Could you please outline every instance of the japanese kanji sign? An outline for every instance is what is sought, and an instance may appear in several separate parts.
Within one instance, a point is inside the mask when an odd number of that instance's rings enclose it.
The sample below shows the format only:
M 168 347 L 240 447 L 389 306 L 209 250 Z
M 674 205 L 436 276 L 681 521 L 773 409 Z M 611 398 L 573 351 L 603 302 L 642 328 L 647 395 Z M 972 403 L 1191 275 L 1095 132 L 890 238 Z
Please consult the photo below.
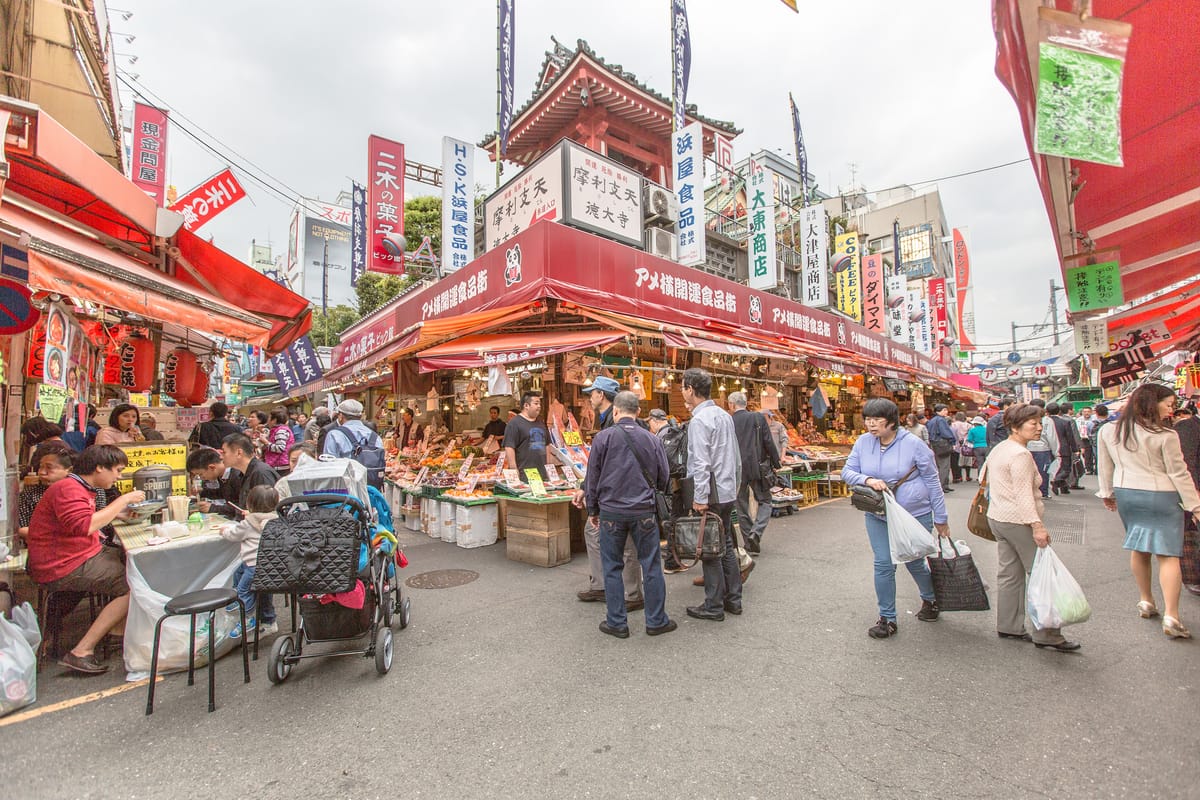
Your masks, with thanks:
M 974 345 L 976 336 L 975 331 L 975 318 L 973 304 L 974 289 L 971 283 L 970 261 L 967 240 L 967 228 L 953 230 L 953 260 L 955 279 L 957 327 L 959 345 L 962 350 L 970 350 Z
M 1043 42 L 1039 46 L 1039 68 L 1034 149 L 1042 154 L 1123 167 L 1120 116 L 1123 60 Z
M 673 115 L 675 131 L 681 131 L 686 125 L 685 108 L 690 72 L 691 54 L 690 33 L 685 0 L 672 0 L 672 19 Z
M 773 289 L 778 281 L 778 267 L 776 261 L 775 221 L 774 217 L 775 203 L 773 186 L 762 164 L 750 158 L 746 180 L 746 208 L 748 232 L 748 285 L 755 289 Z
M 936 350 L 941 342 L 949 338 L 948 309 L 946 290 L 946 281 L 943 277 L 928 280 L 927 295 L 933 332 L 934 333 L 933 346 Z
M 368 217 L 370 246 L 368 256 L 368 269 L 377 272 L 399 275 L 404 273 L 404 253 L 392 253 L 384 241 L 389 234 L 404 234 L 404 177 L 405 167 L 404 148 L 402 144 L 373 135 L 368 138 L 368 184 L 369 188 Z
M 507 240 L 542 220 L 560 220 L 563 206 L 563 170 L 561 146 L 556 146 L 489 197 L 484 204 L 485 252 L 499 246 Z
M 323 370 L 316 352 L 309 335 L 304 335 L 290 345 L 286 351 L 294 374 L 300 385 L 308 384 L 323 377 Z
M 167 112 L 142 103 L 134 103 L 130 173 L 131 181 L 154 199 L 159 207 L 165 206 L 165 197 L 168 117 Z
M 818 204 L 801 208 L 800 221 L 802 233 L 802 293 L 801 302 L 807 306 L 823 308 L 829 306 L 828 291 L 828 218 L 823 206 Z
M 699 122 L 694 122 L 676 131 L 672 136 L 672 186 L 678 201 L 679 217 L 676 223 L 678 261 L 685 266 L 695 266 L 706 261 L 704 192 L 703 128 Z
M 861 270 L 861 258 L 858 234 L 852 232 L 838 235 L 835 240 L 834 271 L 837 288 L 837 309 L 857 321 L 862 319 Z
M 1074 323 L 1074 335 L 1076 351 L 1081 354 L 1100 353 L 1105 353 L 1109 352 L 1107 325 L 1105 320 L 1082 320 Z
M 367 196 L 366 188 L 356 182 L 352 182 L 351 235 L 351 286 L 357 286 L 358 279 L 367 271 L 367 247 L 368 240 L 366 228 L 367 211 L 366 213 Z
M 442 145 L 443 156 L 442 239 L 442 269 L 444 275 L 461 269 L 474 258 L 474 226 L 473 181 L 474 147 L 471 143 L 443 136 Z
M 896 342 L 906 344 L 910 343 L 908 310 L 907 305 L 907 281 L 903 275 L 896 275 L 886 279 L 885 285 L 886 289 L 885 297 L 887 320 L 887 336 Z
M 204 182 L 179 199 L 169 209 L 183 215 L 185 228 L 190 231 L 195 230 L 245 196 L 245 192 L 230 169 L 226 169 Z
M 498 86 L 500 97 L 500 103 L 498 125 L 499 147 L 502 155 L 506 153 L 510 128 L 514 110 L 514 94 L 515 18 L 515 0 L 498 0 L 498 22 L 500 35 L 498 43 Z
M 885 335 L 885 293 L 883 255 L 875 254 L 863 257 L 862 293 L 863 303 L 863 324 L 867 330 L 880 335 Z
M 1104 309 L 1120 305 L 1124 302 L 1119 263 L 1115 260 L 1096 264 L 1086 264 L 1074 267 L 1068 267 L 1065 272 L 1065 279 L 1069 309 L 1072 313 L 1089 310 Z
M 565 142 L 567 161 L 566 207 L 563 220 L 570 224 L 638 247 L 642 246 L 643 223 L 641 177 L 637 172 L 624 167 L 572 142 Z

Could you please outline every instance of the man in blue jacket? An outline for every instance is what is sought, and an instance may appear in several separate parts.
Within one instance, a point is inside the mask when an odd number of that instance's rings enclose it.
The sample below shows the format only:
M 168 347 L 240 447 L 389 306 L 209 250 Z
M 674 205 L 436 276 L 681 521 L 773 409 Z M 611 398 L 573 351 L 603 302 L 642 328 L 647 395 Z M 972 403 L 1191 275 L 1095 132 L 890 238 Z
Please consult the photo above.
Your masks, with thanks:
M 612 400 L 611 412 L 614 424 L 596 434 L 592 442 L 584 487 L 575 497 L 576 505 L 586 504 L 589 515 L 599 520 L 600 552 L 605 586 L 606 618 L 599 627 L 602 632 L 618 638 L 628 638 L 629 632 L 622 577 L 626 542 L 632 538 L 643 575 L 646 631 L 650 636 L 674 631 L 677 626 L 665 613 L 665 581 L 661 566 L 659 526 L 655 511 L 654 491 L 668 491 L 669 473 L 665 449 L 660 439 L 637 424 L 639 408 L 637 397 L 631 391 L 619 391 Z
M 930 441 L 930 446 L 936 458 L 938 476 L 944 491 L 948 492 L 953 490 L 950 486 L 950 468 L 951 456 L 957 439 L 949 422 L 949 408 L 944 404 L 937 404 L 934 408 L 935 414 L 926 425 Z

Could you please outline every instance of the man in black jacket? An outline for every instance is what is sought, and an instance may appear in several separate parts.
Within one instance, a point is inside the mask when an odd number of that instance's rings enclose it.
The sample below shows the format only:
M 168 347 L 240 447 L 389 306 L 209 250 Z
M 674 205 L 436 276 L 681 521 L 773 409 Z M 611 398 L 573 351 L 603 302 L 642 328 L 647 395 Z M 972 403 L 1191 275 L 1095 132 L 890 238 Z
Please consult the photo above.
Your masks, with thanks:
M 1070 491 L 1069 483 L 1072 479 L 1073 474 L 1074 460 L 1081 447 L 1077 428 L 1074 421 L 1064 416 L 1062 407 L 1056 403 L 1050 403 L 1046 409 L 1057 435 L 1059 446 L 1056 456 L 1060 462 L 1051 484 L 1056 494 L 1069 495 Z
M 229 408 L 224 402 L 215 402 L 210 406 L 211 419 L 196 426 L 188 440 L 219 451 L 226 437 L 232 434 L 241 432 L 238 427 L 227 419 Z
M 771 498 L 770 489 L 774 482 L 774 470 L 781 466 L 780 458 L 766 419 L 760 413 L 752 413 L 747 410 L 747 398 L 743 392 L 733 392 L 728 397 L 728 404 L 731 411 L 740 453 L 741 471 L 737 500 L 737 509 L 739 526 L 746 551 L 753 554 L 761 552 L 761 538 L 771 517 Z M 749 499 L 752 491 L 758 506 L 756 514 L 751 517 Z
M 576 506 L 585 504 L 590 516 L 599 520 L 600 542 L 607 610 L 606 618 L 599 626 L 602 632 L 620 638 L 629 637 L 628 617 L 624 601 L 624 559 L 627 542 L 632 539 L 644 578 L 645 620 L 647 635 L 659 635 L 676 629 L 676 623 L 669 619 L 665 610 L 665 585 L 660 558 L 660 534 L 655 509 L 654 491 L 667 491 L 669 475 L 665 449 L 660 439 L 637 424 L 639 406 L 636 396 L 630 390 L 616 393 L 611 408 L 612 424 L 593 438 L 584 488 L 575 497 Z
M 1007 439 L 1011 433 L 1003 422 L 1004 411 L 1015 402 L 1012 398 L 1006 397 L 999 402 L 999 412 L 993 415 L 986 424 L 986 442 L 989 450 Z

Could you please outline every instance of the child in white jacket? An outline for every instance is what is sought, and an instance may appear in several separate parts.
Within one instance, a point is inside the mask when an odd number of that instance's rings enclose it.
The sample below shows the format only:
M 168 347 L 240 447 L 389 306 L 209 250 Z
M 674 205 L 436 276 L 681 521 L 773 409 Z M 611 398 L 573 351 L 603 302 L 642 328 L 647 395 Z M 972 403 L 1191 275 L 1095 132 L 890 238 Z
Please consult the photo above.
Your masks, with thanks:
M 257 594 L 251 588 L 255 572 L 258 547 L 263 528 L 268 521 L 278 516 L 275 510 L 279 500 L 278 492 L 272 486 L 255 486 L 247 495 L 246 518 L 220 529 L 220 536 L 229 541 L 240 542 L 240 554 L 242 563 L 234 572 L 233 585 L 245 606 L 247 617 L 247 633 L 254 631 L 257 624 Z M 236 640 L 241 638 L 243 632 L 239 621 L 230 634 L 230 638 Z M 259 635 L 272 634 L 273 623 L 264 623 Z M 236 612 L 238 607 L 234 603 L 227 610 Z

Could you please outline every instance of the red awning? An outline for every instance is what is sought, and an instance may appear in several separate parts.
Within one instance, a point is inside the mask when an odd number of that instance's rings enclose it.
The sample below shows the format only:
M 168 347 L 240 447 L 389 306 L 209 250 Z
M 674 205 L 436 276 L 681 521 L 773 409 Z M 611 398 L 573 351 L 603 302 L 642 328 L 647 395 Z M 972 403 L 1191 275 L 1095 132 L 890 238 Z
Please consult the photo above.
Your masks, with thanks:
M 1089 251 L 1082 245 L 1091 242 L 1096 250 L 1118 247 L 1125 297 L 1128 302 L 1200 273 L 1200 96 L 1195 89 L 1200 83 L 1200 14 L 1184 13 L 1176 4 L 1138 0 L 1093 0 L 1091 15 L 1130 23 L 1133 28 L 1125 64 L 1121 116 L 1124 168 L 1038 155 L 1032 148 L 1036 112 L 1037 18 L 1040 0 L 993 0 L 994 24 L 997 43 L 996 73 L 1015 99 L 1030 153 L 1062 257 Z M 1057 9 L 1069 12 L 1074 4 L 1068 0 L 1056 0 Z
M 626 335 L 625 331 L 607 329 L 603 330 L 539 332 L 535 331 L 467 336 L 417 353 L 421 372 L 430 372 L 440 369 L 460 369 L 496 366 L 526 361 L 567 352 L 603 346 L 623 339 Z
M 311 329 L 312 317 L 309 301 L 186 230 L 181 229 L 176 239 L 180 255 L 176 260 L 176 279 L 212 294 L 271 322 L 271 333 L 265 349 L 271 354 L 279 352 Z

